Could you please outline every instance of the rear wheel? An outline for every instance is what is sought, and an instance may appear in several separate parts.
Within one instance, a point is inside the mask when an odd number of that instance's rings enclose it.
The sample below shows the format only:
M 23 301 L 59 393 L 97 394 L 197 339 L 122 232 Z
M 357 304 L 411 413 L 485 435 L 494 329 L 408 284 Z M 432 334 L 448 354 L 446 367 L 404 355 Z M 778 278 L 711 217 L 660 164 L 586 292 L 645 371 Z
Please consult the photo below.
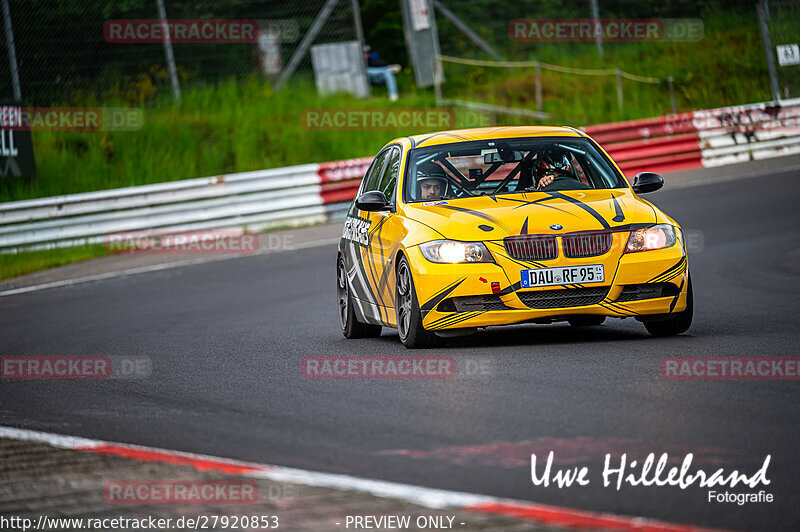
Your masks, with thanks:
M 420 309 L 417 299 L 410 268 L 406 258 L 402 257 L 398 262 L 395 304 L 398 330 L 401 342 L 409 349 L 426 348 L 434 345 L 437 338 L 433 332 L 425 329 L 422 325 L 422 318 Z
M 352 339 L 359 338 L 376 337 L 380 336 L 382 328 L 380 325 L 375 325 L 362 323 L 357 320 L 355 314 L 343 257 L 339 256 L 337 263 L 337 287 L 338 305 L 340 326 L 343 334 L 346 338 Z
M 651 335 L 656 336 L 672 336 L 686 332 L 690 328 L 693 317 L 693 291 L 691 279 L 689 277 L 687 292 L 687 305 L 685 310 L 680 312 L 669 318 L 658 320 L 643 320 L 644 326 Z
M 567 320 L 571 326 L 578 327 L 594 326 L 598 326 L 604 323 L 606 317 L 604 316 L 586 315 L 588 316 L 582 316 Z

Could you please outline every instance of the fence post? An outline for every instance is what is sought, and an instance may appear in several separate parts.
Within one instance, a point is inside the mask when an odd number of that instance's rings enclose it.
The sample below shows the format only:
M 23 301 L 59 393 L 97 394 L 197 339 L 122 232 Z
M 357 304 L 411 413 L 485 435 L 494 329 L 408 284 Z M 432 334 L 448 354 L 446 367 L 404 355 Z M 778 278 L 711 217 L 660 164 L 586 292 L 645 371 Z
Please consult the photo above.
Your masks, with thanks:
M 163 0 L 157 0 L 158 11 L 164 37 L 163 42 L 174 97 L 180 104 L 181 98 L 180 87 L 178 81 L 174 57 L 171 43 L 171 39 L 167 22 L 164 4 Z
M 279 91 L 293 74 L 319 32 L 331 14 L 338 0 L 327 0 L 318 14 L 311 26 L 294 52 L 288 63 L 281 72 L 274 86 L 274 91 Z
M 676 100 L 675 98 L 674 89 L 673 76 L 669 75 L 668 77 L 669 95 L 671 108 L 673 114 L 677 114 Z
M 773 101 L 776 102 L 780 99 L 777 77 L 772 49 L 771 41 L 767 24 L 768 18 L 768 6 L 766 0 L 760 0 L 758 4 L 756 5 L 762 37 L 767 63 Z
M 12 80 L 14 99 L 18 101 L 22 99 L 18 68 L 11 20 L 8 0 L 3 0 L 2 5 L 6 40 L 8 50 L 9 62 Z
M 596 44 L 599 56 L 602 61 L 603 58 L 603 51 L 602 32 L 598 31 L 599 21 L 599 17 L 598 0 L 591 0 L 591 8 L 593 20 L 593 28 L 595 35 Z
M 621 70 L 617 67 L 616 71 L 617 101 L 619 110 L 622 111 L 623 107 L 623 94 L 622 79 Z
M 541 66 L 538 60 L 535 64 L 535 95 L 537 110 L 539 112 L 543 111 L 542 82 Z

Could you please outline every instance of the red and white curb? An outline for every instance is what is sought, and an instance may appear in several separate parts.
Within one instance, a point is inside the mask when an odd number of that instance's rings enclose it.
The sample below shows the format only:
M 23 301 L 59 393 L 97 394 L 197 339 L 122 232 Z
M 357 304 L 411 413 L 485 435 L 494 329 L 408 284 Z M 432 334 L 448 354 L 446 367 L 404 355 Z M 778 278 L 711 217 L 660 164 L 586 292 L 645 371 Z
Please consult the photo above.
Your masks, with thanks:
M 394 499 L 433 509 L 456 509 L 581 530 L 602 530 L 652 532 L 712 532 L 712 529 L 677 524 L 636 517 L 629 517 L 540 504 L 517 500 L 504 499 L 483 495 L 436 489 L 371 479 L 253 463 L 236 460 L 142 446 L 97 440 L 9 427 L 0 427 L 0 438 L 43 443 L 59 448 L 123 457 L 143 461 L 159 462 L 192 467 L 201 471 L 212 471 L 224 474 L 264 479 L 272 481 L 366 493 L 379 497 Z

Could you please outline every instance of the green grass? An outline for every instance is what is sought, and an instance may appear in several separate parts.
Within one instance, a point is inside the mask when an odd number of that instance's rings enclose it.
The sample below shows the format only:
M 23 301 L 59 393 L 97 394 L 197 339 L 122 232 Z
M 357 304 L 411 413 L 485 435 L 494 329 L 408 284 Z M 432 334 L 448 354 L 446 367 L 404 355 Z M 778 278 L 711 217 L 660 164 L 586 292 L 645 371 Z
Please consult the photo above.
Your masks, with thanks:
M 58 266 L 106 255 L 109 251 L 102 245 L 90 245 L 70 248 L 34 251 L 28 251 L 15 254 L 0 254 L 0 279 L 6 279 Z
M 302 122 L 303 110 L 310 108 L 434 108 L 432 94 L 428 92 L 407 93 L 402 101 L 392 104 L 385 96 L 385 91 L 368 100 L 361 100 L 345 95 L 320 98 L 313 87 L 302 83 L 277 94 L 263 81 L 252 80 L 245 82 L 227 81 L 214 86 L 196 87 L 184 89 L 182 105 L 178 106 L 167 100 L 143 108 L 144 124 L 141 130 L 104 132 L 46 131 L 33 133 L 38 176 L 34 182 L 0 180 L 0 202 L 144 184 L 369 155 L 374 153 L 388 140 L 409 133 L 401 129 L 390 131 L 339 131 L 307 129 Z M 108 107 L 119 105 L 111 102 Z

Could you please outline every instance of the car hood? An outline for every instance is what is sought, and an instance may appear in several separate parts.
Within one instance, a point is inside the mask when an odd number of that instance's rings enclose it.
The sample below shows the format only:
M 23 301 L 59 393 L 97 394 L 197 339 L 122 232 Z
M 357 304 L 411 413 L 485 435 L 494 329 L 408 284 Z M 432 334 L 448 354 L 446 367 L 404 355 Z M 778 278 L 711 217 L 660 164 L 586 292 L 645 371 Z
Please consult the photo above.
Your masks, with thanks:
M 471 241 L 501 239 L 511 235 L 528 234 L 561 234 L 579 231 L 598 230 L 656 222 L 656 213 L 653 207 L 639 198 L 629 189 L 604 189 L 551 192 L 538 192 L 479 197 L 410 204 L 404 205 L 404 213 L 407 217 L 431 227 L 449 239 Z

